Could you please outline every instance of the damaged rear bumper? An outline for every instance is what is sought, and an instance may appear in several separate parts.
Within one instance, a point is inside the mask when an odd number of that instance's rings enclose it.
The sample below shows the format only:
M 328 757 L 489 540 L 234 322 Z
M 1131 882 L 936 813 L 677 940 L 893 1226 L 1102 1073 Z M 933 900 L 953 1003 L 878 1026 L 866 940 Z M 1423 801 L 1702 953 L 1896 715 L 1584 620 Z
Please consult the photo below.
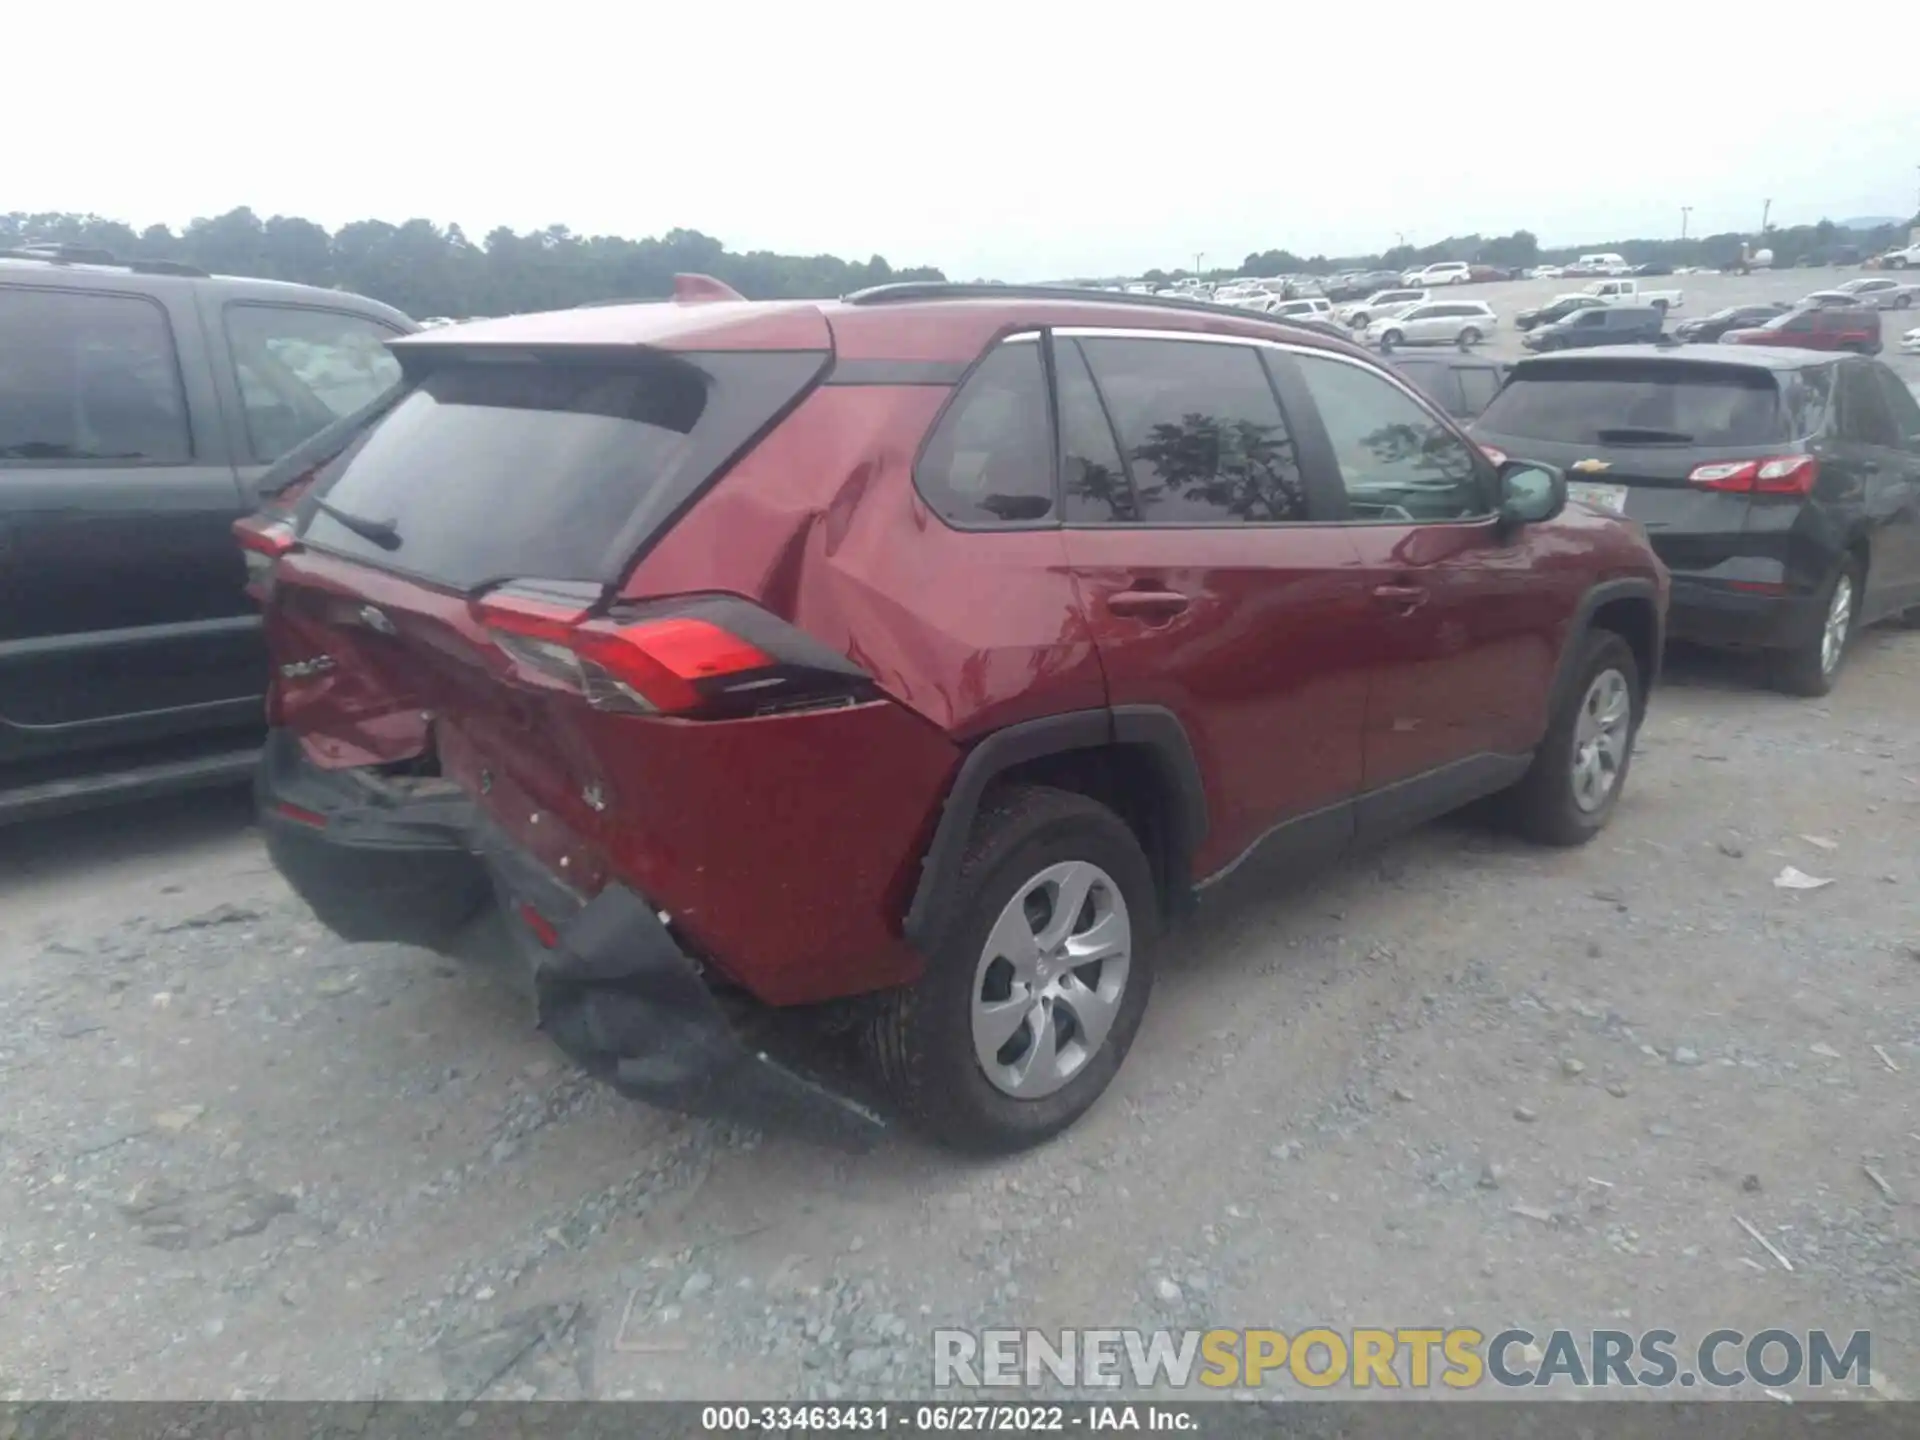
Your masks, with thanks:
M 656 908 L 634 890 L 614 882 L 585 900 L 502 833 L 469 797 L 445 782 L 388 781 L 367 771 L 323 771 L 307 763 L 294 735 L 276 730 L 264 748 L 255 788 L 260 816 L 274 862 L 292 886 L 322 914 L 345 893 L 353 896 L 355 938 L 404 940 L 458 953 L 463 944 L 422 932 L 421 915 L 447 914 L 445 896 L 471 894 L 481 927 L 497 921 L 531 971 L 538 1024 L 571 1058 L 624 1094 L 680 1113 L 741 1122 L 849 1148 L 865 1148 L 885 1127 L 875 1112 L 799 1074 L 743 1040 L 704 979 L 699 963 L 682 950 Z M 477 933 L 471 923 L 461 928 L 462 942 Z

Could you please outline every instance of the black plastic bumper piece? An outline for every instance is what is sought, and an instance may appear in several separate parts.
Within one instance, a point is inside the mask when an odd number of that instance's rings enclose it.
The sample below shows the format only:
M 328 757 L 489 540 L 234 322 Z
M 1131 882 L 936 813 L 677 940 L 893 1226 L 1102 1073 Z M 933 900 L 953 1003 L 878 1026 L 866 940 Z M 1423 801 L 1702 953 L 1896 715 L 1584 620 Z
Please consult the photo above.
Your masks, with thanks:
M 653 906 L 628 887 L 613 883 L 586 902 L 488 821 L 467 796 L 441 784 L 420 795 L 364 771 L 321 772 L 305 762 L 293 737 L 276 732 L 264 751 L 255 786 L 270 853 L 281 873 L 327 923 L 351 940 L 405 940 L 458 955 L 469 921 L 492 897 L 533 976 L 538 1023 L 582 1068 L 633 1098 L 676 1112 L 746 1124 L 848 1149 L 867 1149 L 886 1127 L 876 1113 L 800 1075 L 742 1040 L 704 979 Z M 543 945 L 516 912 L 530 905 L 556 931 L 553 945 Z M 423 916 L 449 920 L 432 935 L 422 932 Z

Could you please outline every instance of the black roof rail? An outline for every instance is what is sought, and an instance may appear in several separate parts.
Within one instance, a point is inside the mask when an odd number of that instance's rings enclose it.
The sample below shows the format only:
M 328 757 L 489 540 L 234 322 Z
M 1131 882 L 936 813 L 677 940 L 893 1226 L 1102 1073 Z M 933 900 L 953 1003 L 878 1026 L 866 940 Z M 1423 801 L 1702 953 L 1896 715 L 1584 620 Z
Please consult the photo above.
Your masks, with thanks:
M 63 242 L 43 242 L 27 241 L 18 246 L 0 249 L 0 257 L 35 260 L 60 265 L 80 264 L 122 268 L 134 273 L 207 278 L 209 273 L 187 263 L 167 260 L 122 260 L 106 249 Z
M 917 281 L 892 283 L 859 290 L 842 297 L 845 304 L 864 305 L 944 300 L 996 299 L 1113 304 L 1233 317 L 1260 321 L 1290 329 L 1311 329 L 1324 334 L 1322 327 L 1294 323 L 1292 319 L 1201 300 L 1060 286 Z

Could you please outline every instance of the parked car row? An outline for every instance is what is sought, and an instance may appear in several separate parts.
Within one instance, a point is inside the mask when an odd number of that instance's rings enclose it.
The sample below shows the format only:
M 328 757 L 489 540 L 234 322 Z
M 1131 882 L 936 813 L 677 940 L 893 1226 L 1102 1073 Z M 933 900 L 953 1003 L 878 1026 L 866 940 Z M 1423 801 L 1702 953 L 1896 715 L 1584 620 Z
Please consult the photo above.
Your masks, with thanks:
M 674 298 L 422 330 L 353 298 L 278 286 L 266 304 L 388 328 L 389 383 L 349 411 L 343 396 L 248 488 L 223 470 L 238 545 L 218 559 L 176 547 L 155 506 L 117 545 L 156 556 L 130 601 L 190 585 L 202 606 L 247 584 L 265 624 L 265 737 L 254 775 L 270 857 L 323 923 L 353 941 L 403 941 L 459 956 L 506 949 L 533 972 L 541 1027 L 588 1071 L 642 1100 L 863 1144 L 883 1121 L 762 1043 L 755 1012 L 816 1005 L 861 1036 L 886 1105 L 952 1146 L 992 1152 L 1034 1145 L 1074 1123 L 1106 1090 L 1141 1026 L 1159 935 L 1228 874 L 1286 873 L 1480 799 L 1537 842 L 1577 846 L 1603 829 L 1619 800 L 1667 636 L 1760 649 L 1784 689 L 1824 694 L 1860 625 L 1920 611 L 1920 404 L 1877 360 L 1757 344 L 1621 346 L 1498 364 L 1460 347 L 1472 303 L 1418 288 L 1365 353 L 1325 320 L 1211 303 L 1028 287 L 895 284 L 830 302 L 745 302 L 714 280 L 684 276 Z M 112 336 L 43 297 L 140 288 L 149 277 L 46 262 L 0 278 L 0 362 L 45 413 L 0 458 L 41 485 L 55 420 L 78 427 L 60 444 L 140 483 L 201 457 L 157 452 L 54 397 Z M 90 601 L 70 586 L 49 642 L 0 652 L 57 662 L 0 695 L 44 712 L 89 694 L 102 645 L 146 666 L 128 680 L 150 704 L 159 669 L 113 636 L 63 629 Z M 198 345 L 254 293 L 172 276 L 187 384 L 248 386 Z M 8 531 L 100 591 L 100 566 L 72 562 L 85 534 Z M 130 737 L 194 742 L 209 717 L 190 695 L 174 712 Z M 1530 329 L 1599 325 L 1660 310 L 1602 301 Z M 201 645 L 262 633 L 227 610 Z M 1407 354 L 1408 325 L 1454 349 Z

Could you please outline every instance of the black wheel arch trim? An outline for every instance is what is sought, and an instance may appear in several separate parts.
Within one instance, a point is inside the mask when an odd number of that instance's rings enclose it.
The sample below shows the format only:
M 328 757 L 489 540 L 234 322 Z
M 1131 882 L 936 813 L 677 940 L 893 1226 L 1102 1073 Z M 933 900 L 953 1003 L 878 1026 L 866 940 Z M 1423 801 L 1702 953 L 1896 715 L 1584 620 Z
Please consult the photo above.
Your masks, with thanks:
M 1127 745 L 1146 750 L 1174 802 L 1164 817 L 1168 830 L 1162 863 L 1169 904 L 1185 904 L 1189 898 L 1192 857 L 1207 833 L 1208 813 L 1199 764 L 1184 726 L 1170 710 L 1152 705 L 1132 705 L 1070 712 L 1014 724 L 983 737 L 965 754 L 944 801 L 902 925 L 906 938 L 924 952 L 928 949 L 943 922 L 942 899 L 949 894 L 982 800 L 991 784 L 1013 767 L 1050 756 Z
M 1600 582 L 1585 593 L 1571 619 L 1556 667 L 1550 698 L 1549 717 L 1559 711 L 1576 679 L 1575 670 L 1583 639 L 1593 627 L 1593 617 L 1602 606 L 1621 599 L 1645 600 L 1652 610 L 1654 625 L 1651 666 L 1648 673 L 1641 677 L 1643 700 L 1657 682 L 1664 650 L 1666 618 L 1660 606 L 1658 589 L 1652 580 L 1639 577 L 1628 577 Z

